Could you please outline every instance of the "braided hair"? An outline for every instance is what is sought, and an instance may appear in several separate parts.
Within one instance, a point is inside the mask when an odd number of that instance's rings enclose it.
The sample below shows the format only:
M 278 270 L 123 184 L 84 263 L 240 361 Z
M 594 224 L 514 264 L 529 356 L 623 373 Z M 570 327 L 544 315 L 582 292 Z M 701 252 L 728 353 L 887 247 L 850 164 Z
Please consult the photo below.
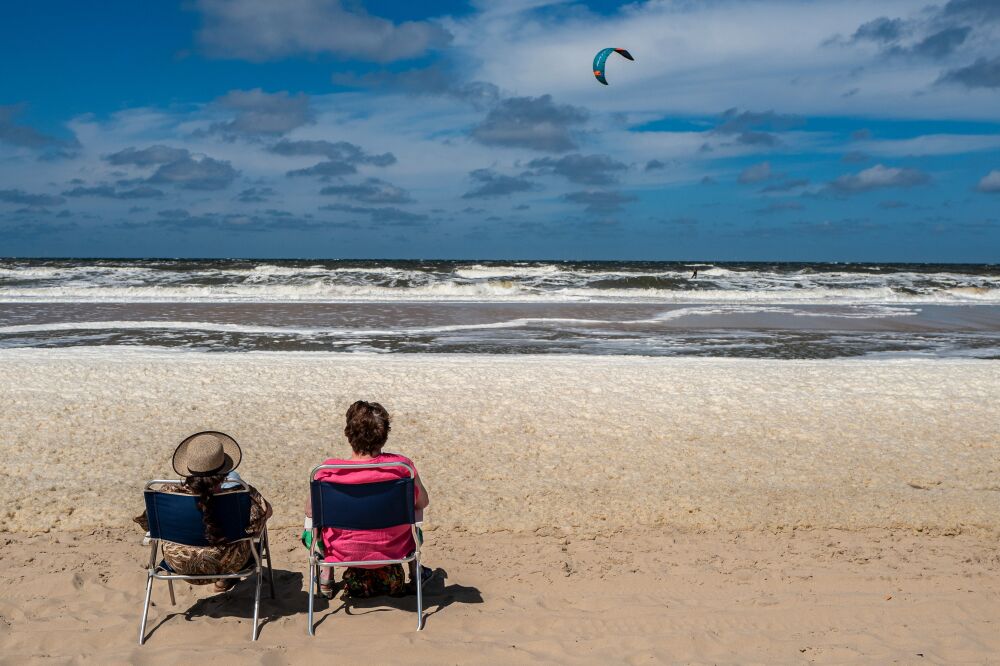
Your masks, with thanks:
M 214 491 L 225 479 L 227 475 L 213 475 L 211 476 L 191 476 L 186 478 L 185 484 L 197 497 L 197 507 L 202 513 L 205 537 L 210 545 L 219 545 L 225 541 L 225 537 L 220 526 L 216 524 L 212 515 L 212 508 Z

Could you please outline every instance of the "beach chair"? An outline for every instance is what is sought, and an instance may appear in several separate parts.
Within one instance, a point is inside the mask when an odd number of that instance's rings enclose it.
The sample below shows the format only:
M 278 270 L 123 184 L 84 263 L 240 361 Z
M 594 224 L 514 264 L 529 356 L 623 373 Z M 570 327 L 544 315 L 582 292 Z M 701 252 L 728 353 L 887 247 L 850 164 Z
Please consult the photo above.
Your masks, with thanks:
M 420 548 L 422 539 L 415 520 L 414 493 L 414 468 L 401 462 L 366 464 L 333 464 L 316 466 L 310 474 L 310 492 L 312 511 L 312 538 L 309 553 L 308 633 L 315 636 L 314 613 L 314 602 L 318 586 L 317 573 L 322 568 L 399 564 L 415 561 L 417 608 L 417 631 L 421 631 L 423 623 Z M 406 524 L 410 525 L 416 550 L 402 559 L 329 562 L 324 561 L 319 551 L 322 528 L 361 530 L 383 529 Z M 410 478 L 359 484 L 341 483 L 315 480 L 316 472 L 327 469 L 370 469 L 388 467 L 404 467 Z
M 241 481 L 227 481 L 227 490 L 214 496 L 212 510 L 227 545 L 246 540 L 251 542 L 251 558 L 240 572 L 229 574 L 207 575 L 184 575 L 176 573 L 164 560 L 157 561 L 162 542 L 167 542 L 192 546 L 209 546 L 204 534 L 202 514 L 197 505 L 197 496 L 156 490 L 158 486 L 181 482 L 169 480 L 154 480 L 146 484 L 144 494 L 149 527 L 150 549 L 145 598 L 139 634 L 139 645 L 143 644 L 146 637 L 146 624 L 154 580 L 167 580 L 171 604 L 176 604 L 173 587 L 174 580 L 198 580 L 237 579 L 255 575 L 256 581 L 252 633 L 252 640 L 257 641 L 261 586 L 265 560 L 272 599 L 275 595 L 271 557 L 266 526 L 258 537 L 247 535 L 246 529 L 250 522 L 251 502 L 248 486 Z

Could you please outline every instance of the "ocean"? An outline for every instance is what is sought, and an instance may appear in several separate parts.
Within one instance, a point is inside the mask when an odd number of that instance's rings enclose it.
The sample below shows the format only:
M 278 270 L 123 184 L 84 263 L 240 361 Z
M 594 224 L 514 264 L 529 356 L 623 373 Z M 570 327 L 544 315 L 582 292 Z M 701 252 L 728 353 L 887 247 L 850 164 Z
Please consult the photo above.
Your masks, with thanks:
M 285 351 L 318 352 L 641 355 L 795 359 L 865 357 L 927 357 L 1000 358 L 1000 265 L 683 262 L 192 260 L 32 260 L 0 259 L 0 349 L 70 347 L 142 347 L 206 352 Z

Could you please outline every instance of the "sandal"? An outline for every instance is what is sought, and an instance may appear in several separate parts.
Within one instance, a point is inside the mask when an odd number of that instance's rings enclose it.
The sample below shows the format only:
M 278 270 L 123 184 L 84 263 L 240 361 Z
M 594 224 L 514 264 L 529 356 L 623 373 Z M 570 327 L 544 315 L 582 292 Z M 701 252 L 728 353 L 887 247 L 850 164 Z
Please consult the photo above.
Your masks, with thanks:
M 234 579 L 221 579 L 214 581 L 213 589 L 217 593 L 222 593 L 227 591 L 231 589 L 235 586 L 239 579 L 232 578 Z
M 436 577 L 436 571 L 428 567 L 421 567 L 421 588 L 425 588 L 428 583 Z M 407 592 L 411 594 L 416 594 L 416 587 L 415 582 L 411 580 L 407 584 Z
M 316 574 L 316 580 L 319 594 L 327 600 L 332 600 L 335 594 L 337 585 L 333 575 L 333 571 L 329 569 L 320 569 Z M 324 574 L 328 577 L 326 581 L 323 580 Z

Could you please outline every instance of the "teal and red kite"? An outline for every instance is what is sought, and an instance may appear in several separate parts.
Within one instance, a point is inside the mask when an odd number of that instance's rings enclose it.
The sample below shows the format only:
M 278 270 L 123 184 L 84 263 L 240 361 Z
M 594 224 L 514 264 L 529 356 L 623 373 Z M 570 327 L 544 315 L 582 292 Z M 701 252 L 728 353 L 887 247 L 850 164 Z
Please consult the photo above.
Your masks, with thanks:
M 604 48 L 595 55 L 593 63 L 593 73 L 595 77 L 601 84 L 608 85 L 605 75 L 605 68 L 607 59 L 611 53 L 617 53 L 628 60 L 634 61 L 633 57 L 627 50 L 620 48 Z

